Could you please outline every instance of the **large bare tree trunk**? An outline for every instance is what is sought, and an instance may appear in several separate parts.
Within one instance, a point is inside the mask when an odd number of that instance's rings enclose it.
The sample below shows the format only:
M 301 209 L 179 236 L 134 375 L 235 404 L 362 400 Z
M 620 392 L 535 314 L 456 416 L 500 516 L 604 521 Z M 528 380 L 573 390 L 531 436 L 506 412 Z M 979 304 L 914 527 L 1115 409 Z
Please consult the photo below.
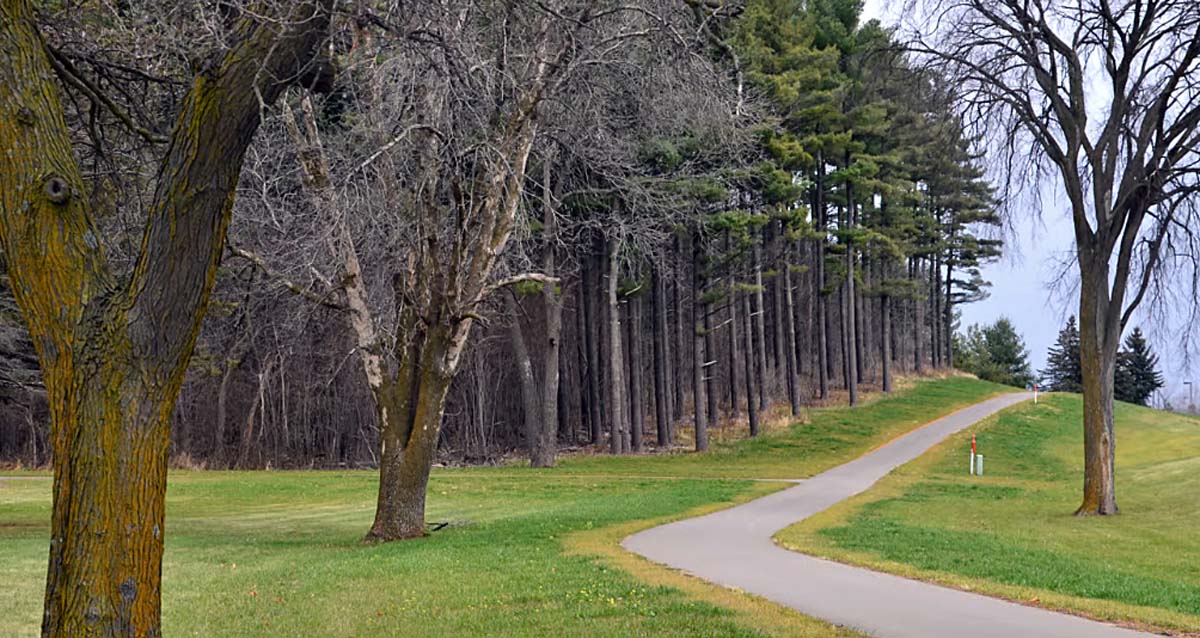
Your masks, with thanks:
M 1083 398 L 1085 470 L 1083 501 L 1076 513 L 1080 515 L 1109 515 L 1118 513 L 1115 490 L 1114 382 L 1115 365 L 1120 336 L 1119 320 L 1113 321 L 1112 303 L 1108 298 L 1109 273 L 1106 263 L 1086 264 L 1081 256 L 1080 352 Z
M 160 602 L 167 459 L 171 419 L 215 280 L 244 153 L 258 127 L 262 102 L 274 102 L 286 84 L 264 78 L 294 78 L 308 65 L 326 31 L 328 4 L 297 3 L 278 29 L 262 29 L 246 19 L 238 23 L 234 48 L 197 78 L 185 98 L 161 165 L 138 259 L 130 278 L 118 278 L 104 256 L 53 78 L 54 74 L 29 1 L 0 1 L 0 127 L 0 237 L 16 300 L 24 315 L 39 358 L 50 408 L 54 476 L 50 547 L 42 631 L 47 638 L 161 636 Z
M 369 542 L 384 542 L 425 536 L 425 503 L 428 480 L 436 452 L 445 400 L 451 379 L 442 372 L 440 362 L 445 360 L 450 346 L 450 337 L 445 326 L 436 326 L 414 336 L 394 380 L 386 380 L 375 392 L 380 428 L 380 482 L 374 522 L 365 539 Z
M 581 304 L 583 308 L 584 326 L 583 336 L 585 341 L 587 379 L 586 390 L 588 400 L 589 432 L 590 444 L 599 445 L 602 439 L 603 423 L 601 367 L 600 362 L 600 327 L 596 300 L 599 287 L 599 276 L 594 265 L 595 261 L 592 254 L 586 254 L 583 259 L 583 268 L 581 288 Z

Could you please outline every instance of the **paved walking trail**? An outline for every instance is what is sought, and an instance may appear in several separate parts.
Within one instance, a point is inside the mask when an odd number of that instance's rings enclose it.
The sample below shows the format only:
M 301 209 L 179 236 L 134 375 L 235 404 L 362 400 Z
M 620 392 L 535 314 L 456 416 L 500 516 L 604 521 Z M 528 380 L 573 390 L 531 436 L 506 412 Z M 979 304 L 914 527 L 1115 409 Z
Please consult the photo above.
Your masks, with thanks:
M 939 419 L 864 456 L 816 476 L 794 487 L 723 511 L 646 530 L 624 540 L 622 546 L 653 561 L 679 569 L 718 584 L 738 588 L 795 609 L 803 613 L 884 638 L 1129 638 L 1146 634 L 1066 615 L 819 559 L 778 547 L 771 539 L 776 532 L 863 491 L 897 467 L 919 456 L 944 438 L 1000 410 L 1030 398 L 1026 393 L 999 396 Z

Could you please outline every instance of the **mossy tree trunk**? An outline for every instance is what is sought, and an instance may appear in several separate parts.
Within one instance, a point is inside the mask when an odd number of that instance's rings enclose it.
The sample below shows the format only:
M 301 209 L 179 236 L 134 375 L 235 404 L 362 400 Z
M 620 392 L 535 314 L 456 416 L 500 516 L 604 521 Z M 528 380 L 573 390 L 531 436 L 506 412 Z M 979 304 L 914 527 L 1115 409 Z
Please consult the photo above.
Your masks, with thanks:
M 215 279 L 243 156 L 259 124 L 261 99 L 273 101 L 286 86 L 264 78 L 298 78 L 310 63 L 327 28 L 328 3 L 302 3 L 269 29 L 244 19 L 235 46 L 195 80 L 184 102 L 161 167 L 141 250 L 132 275 L 126 280 L 113 273 L 104 255 L 44 47 L 28 0 L 5 0 L 0 3 L 0 147 L 10 150 L 0 157 L 0 235 L 17 299 L 33 336 L 49 398 L 55 471 L 50 549 L 42 633 L 46 637 L 161 636 L 160 601 L 167 457 L 171 417 Z

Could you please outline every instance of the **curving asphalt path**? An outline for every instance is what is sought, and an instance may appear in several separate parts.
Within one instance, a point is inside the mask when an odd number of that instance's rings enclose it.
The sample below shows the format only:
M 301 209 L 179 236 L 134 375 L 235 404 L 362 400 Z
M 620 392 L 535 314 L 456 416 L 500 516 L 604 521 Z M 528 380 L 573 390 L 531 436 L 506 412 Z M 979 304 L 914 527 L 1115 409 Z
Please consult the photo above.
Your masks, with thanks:
M 776 532 L 865 490 L 895 468 L 915 458 L 945 438 L 994 413 L 1031 397 L 1026 394 L 1011 394 L 990 399 L 930 423 L 866 455 L 774 494 L 723 511 L 642 531 L 624 540 L 622 546 L 655 562 L 676 568 L 721 585 L 741 589 L 813 616 L 883 638 L 1129 638 L 1145 634 L 1076 617 L 819 559 L 778 547 L 771 539 Z

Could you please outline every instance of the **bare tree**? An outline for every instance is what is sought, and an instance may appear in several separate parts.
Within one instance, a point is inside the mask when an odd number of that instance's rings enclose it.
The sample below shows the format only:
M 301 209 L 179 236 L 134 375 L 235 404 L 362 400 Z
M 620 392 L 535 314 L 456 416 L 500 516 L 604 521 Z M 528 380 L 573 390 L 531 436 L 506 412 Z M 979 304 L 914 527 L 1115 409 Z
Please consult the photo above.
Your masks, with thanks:
M 118 635 L 160 636 L 160 584 L 170 420 L 213 285 L 244 154 L 258 126 L 261 106 L 304 76 L 327 31 L 329 3 L 303 2 L 282 11 L 268 6 L 257 16 L 237 15 L 229 49 L 196 77 L 184 100 L 161 162 L 144 236 L 131 276 L 120 277 L 103 251 L 84 180 L 74 154 L 55 77 L 56 69 L 67 85 L 78 79 L 49 53 L 28 0 L 0 2 L 0 102 L 7 113 L 0 120 L 0 146 L 8 150 L 0 160 L 0 234 L 15 295 L 33 335 L 50 403 L 55 471 L 52 537 L 42 633 L 46 636 Z
M 914 36 L 913 48 L 947 65 L 967 108 L 1007 143 L 1007 170 L 1044 175 L 1044 168 L 1056 171 L 1074 223 L 1080 290 L 1081 361 L 1083 372 L 1085 476 L 1080 515 L 1118 513 L 1114 487 L 1113 372 L 1122 331 L 1164 268 L 1191 243 L 1197 222 L 1191 201 L 1200 189 L 1200 5 L 1192 0 L 934 0 L 920 3 L 924 24 L 938 26 L 936 39 Z

